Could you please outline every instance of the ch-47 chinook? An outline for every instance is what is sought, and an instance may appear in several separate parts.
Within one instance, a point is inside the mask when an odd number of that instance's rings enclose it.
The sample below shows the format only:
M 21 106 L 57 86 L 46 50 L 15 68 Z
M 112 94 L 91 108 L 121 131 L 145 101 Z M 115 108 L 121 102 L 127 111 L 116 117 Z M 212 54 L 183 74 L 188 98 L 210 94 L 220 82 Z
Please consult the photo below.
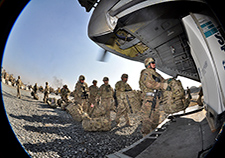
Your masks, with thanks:
M 110 52 L 125 58 L 136 61 L 144 62 L 144 59 L 148 57 L 155 57 L 157 68 L 165 73 L 174 77 L 181 76 L 189 78 L 202 83 L 204 98 L 204 107 L 206 111 L 204 115 L 207 119 L 207 126 L 197 123 L 197 132 L 188 138 L 190 142 L 182 145 L 182 140 L 178 140 L 179 136 L 174 133 L 178 132 L 173 130 L 174 134 L 169 140 L 165 135 L 163 141 L 163 134 L 155 140 L 151 139 L 151 135 L 127 149 L 108 156 L 108 157 L 195 157 L 195 155 L 204 155 L 199 153 L 209 149 L 213 141 L 205 140 L 215 138 L 215 134 L 210 133 L 221 127 L 224 120 L 225 100 L 225 50 L 224 31 L 216 16 L 204 0 L 99 0 L 79 0 L 80 4 L 85 7 L 87 12 L 94 8 L 88 27 L 88 34 L 89 38 L 106 51 Z M 179 130 L 179 120 L 172 125 L 177 130 Z M 200 145 L 194 135 L 201 135 Z M 190 136 L 190 133 L 182 133 L 184 138 Z M 179 141 L 172 146 L 173 139 Z M 191 143 L 191 138 L 196 139 Z M 207 132 L 206 128 L 212 129 Z M 167 129 L 167 134 L 171 128 Z M 179 151 L 184 154 L 179 155 Z M 187 156 L 186 153 L 192 153 Z M 195 130 L 191 129 L 192 133 Z

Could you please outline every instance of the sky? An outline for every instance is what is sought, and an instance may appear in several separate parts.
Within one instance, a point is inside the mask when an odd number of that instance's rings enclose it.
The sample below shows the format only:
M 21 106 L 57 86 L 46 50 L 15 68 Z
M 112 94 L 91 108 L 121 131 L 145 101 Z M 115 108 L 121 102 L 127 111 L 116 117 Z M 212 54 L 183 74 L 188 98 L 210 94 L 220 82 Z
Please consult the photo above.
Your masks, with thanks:
M 19 16 L 14 25 L 8 38 L 4 53 L 2 66 L 9 74 L 13 74 L 16 79 L 19 74 L 23 83 L 33 85 L 37 82 L 39 86 L 44 86 L 46 81 L 54 88 L 67 84 L 70 90 L 74 90 L 75 85 L 80 75 L 85 75 L 87 84 L 91 86 L 94 79 L 98 81 L 98 87 L 103 83 L 102 79 L 106 76 L 109 77 L 109 84 L 114 88 L 117 81 L 121 80 L 121 75 L 126 72 L 129 76 L 128 81 L 132 88 L 138 90 L 140 85 L 138 83 L 141 70 L 144 69 L 144 64 L 139 62 L 133 61 L 108 53 L 106 62 L 102 62 L 98 61 L 103 50 L 96 44 L 88 38 L 87 31 L 88 25 L 93 9 L 88 14 L 83 7 L 81 7 L 77 0 L 68 0 L 64 1 L 60 0 L 31 0 Z M 200 83 L 180 77 L 179 78 L 182 82 L 184 88 L 194 86 L 199 86 Z M 165 79 L 171 77 L 159 71 L 158 71 Z

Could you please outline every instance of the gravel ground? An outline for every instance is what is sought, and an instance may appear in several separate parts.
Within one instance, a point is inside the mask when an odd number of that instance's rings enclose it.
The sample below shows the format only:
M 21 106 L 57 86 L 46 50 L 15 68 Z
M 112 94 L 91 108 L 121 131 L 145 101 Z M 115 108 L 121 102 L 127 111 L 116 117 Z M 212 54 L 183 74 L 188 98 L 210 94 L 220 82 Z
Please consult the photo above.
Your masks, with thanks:
M 24 147 L 31 157 L 77 157 L 75 158 L 84 157 L 102 157 L 120 150 L 132 144 L 143 137 L 140 132 L 140 119 L 139 115 L 135 114 L 130 115 L 132 125 L 131 127 L 125 126 L 112 128 L 111 131 L 105 132 L 88 132 L 84 131 L 80 122 L 74 121 L 70 115 L 66 111 L 62 111 L 59 107 L 55 109 L 50 108 L 48 105 L 42 102 L 43 94 L 39 93 L 39 101 L 32 99 L 29 91 L 21 90 L 22 98 L 18 99 L 16 96 L 16 88 L 3 84 L 2 85 L 2 89 L 3 99 L 7 115 L 13 130 L 23 147 Z M 111 112 L 112 121 L 115 117 L 115 113 Z M 125 124 L 125 120 L 123 118 L 121 124 Z

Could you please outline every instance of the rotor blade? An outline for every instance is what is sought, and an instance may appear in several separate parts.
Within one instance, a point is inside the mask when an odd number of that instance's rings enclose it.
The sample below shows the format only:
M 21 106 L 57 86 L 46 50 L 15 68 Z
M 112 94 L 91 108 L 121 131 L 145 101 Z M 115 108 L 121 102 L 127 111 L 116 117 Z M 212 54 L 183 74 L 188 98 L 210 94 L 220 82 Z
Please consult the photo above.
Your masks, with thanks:
M 100 59 L 99 60 L 99 61 L 104 62 L 105 62 L 106 57 L 107 53 L 107 50 L 104 50 L 102 54 Z

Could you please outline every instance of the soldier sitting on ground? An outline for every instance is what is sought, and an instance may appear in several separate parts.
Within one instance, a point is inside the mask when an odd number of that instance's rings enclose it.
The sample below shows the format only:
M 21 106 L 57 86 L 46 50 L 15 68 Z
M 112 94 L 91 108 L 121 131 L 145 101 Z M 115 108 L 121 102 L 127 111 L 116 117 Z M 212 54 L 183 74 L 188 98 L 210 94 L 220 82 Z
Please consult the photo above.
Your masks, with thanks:
M 67 86 L 68 85 L 64 85 L 62 89 L 60 90 L 61 98 L 62 99 L 60 99 L 56 102 L 60 105 L 58 106 L 61 106 L 62 109 L 65 110 L 65 108 L 69 103 L 70 102 L 68 96 L 69 98 L 70 92 L 70 91 Z M 65 105 L 62 105 L 62 103 L 65 103 Z
M 68 85 L 64 85 L 62 89 L 61 90 L 61 99 L 66 103 L 70 102 L 69 101 L 69 97 L 68 99 L 70 92 L 70 91 L 67 86 Z
M 34 99 L 38 100 L 39 98 L 37 94 L 38 87 L 36 82 L 33 88 L 33 92 L 32 90 L 31 94 L 34 98 Z

